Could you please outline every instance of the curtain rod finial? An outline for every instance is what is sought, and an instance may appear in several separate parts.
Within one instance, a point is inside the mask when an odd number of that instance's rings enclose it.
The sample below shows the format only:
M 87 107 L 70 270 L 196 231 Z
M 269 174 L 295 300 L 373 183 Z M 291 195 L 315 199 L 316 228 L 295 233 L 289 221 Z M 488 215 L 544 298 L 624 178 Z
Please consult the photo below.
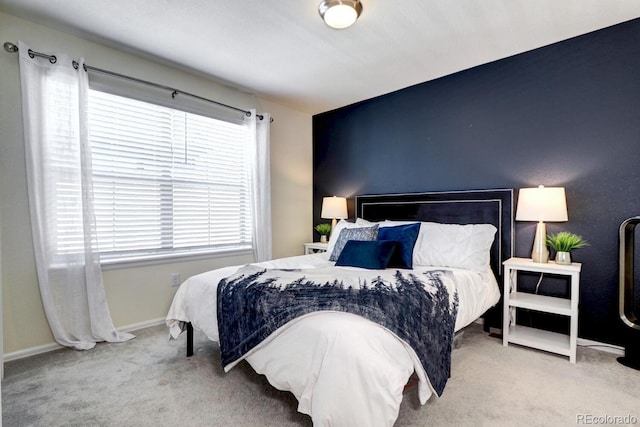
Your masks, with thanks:
M 18 52 L 18 46 L 13 43 L 9 42 L 5 42 L 3 45 L 3 46 L 6 51 L 11 53 Z

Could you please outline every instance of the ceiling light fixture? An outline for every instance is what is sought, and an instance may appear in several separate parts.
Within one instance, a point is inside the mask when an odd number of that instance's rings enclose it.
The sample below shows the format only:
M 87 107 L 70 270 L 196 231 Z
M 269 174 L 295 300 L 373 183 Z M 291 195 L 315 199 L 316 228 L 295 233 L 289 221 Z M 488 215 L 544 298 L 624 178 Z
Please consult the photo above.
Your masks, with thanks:
M 318 5 L 318 10 L 320 15 L 328 26 L 337 29 L 343 29 L 349 27 L 357 20 L 361 13 L 363 8 L 361 2 L 358 0 L 324 0 Z

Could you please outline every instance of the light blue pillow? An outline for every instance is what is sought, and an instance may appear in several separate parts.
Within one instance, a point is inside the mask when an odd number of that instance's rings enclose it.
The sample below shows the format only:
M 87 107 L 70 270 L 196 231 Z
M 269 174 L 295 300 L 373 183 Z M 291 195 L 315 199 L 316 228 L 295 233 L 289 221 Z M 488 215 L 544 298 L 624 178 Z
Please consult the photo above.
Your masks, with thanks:
M 349 240 L 366 241 L 374 241 L 377 239 L 378 229 L 377 223 L 376 225 L 369 227 L 345 228 L 341 230 L 337 240 L 336 241 L 333 251 L 330 256 L 330 261 L 337 261 L 344 247 Z

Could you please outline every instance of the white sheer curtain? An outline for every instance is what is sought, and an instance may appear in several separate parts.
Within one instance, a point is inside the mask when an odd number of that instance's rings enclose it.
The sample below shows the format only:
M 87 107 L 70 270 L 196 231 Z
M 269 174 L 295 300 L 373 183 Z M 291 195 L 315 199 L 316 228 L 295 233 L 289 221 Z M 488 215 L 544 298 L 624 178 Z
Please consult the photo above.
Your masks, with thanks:
M 266 261 L 272 259 L 271 203 L 270 168 L 270 115 L 266 113 L 261 114 L 262 119 L 258 117 L 255 110 L 251 110 L 251 117 L 246 117 L 244 122 L 247 129 L 247 135 L 251 156 L 252 205 L 254 254 L 256 262 Z
M 79 69 L 74 69 L 70 58 L 62 54 L 55 54 L 57 60 L 53 65 L 48 59 L 28 56 L 29 46 L 19 41 L 20 69 L 28 193 L 35 257 L 42 302 L 53 336 L 59 344 L 81 350 L 93 348 L 98 341 L 120 342 L 132 339 L 133 335 L 116 331 L 108 309 L 96 245 L 95 222 L 92 200 L 91 160 L 88 142 L 87 111 L 88 78 L 81 59 Z

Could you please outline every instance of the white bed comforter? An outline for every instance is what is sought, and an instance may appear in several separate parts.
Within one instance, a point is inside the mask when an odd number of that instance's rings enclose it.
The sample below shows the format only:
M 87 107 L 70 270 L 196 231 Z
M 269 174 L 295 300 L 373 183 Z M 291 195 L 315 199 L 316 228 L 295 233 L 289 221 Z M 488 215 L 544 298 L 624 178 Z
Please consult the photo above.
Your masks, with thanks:
M 285 325 L 247 354 L 245 358 L 255 371 L 266 376 L 270 383 L 278 389 L 292 392 L 299 402 L 298 411 L 310 415 L 315 426 L 391 426 L 397 418 L 404 387 L 414 370 L 418 374 L 420 403 L 424 404 L 433 392 L 413 350 L 402 340 L 382 326 L 355 315 L 338 312 L 318 312 L 301 317 Z M 178 289 L 165 321 L 175 339 L 183 330 L 185 322 L 191 322 L 195 329 L 202 331 L 210 340 L 218 342 L 218 329 L 216 303 L 217 285 L 221 279 L 235 273 L 239 265 L 210 271 L 187 279 Z M 480 273 L 450 268 L 455 273 L 459 302 L 455 331 L 459 330 L 475 320 L 499 300 L 500 294 L 497 282 L 492 273 Z M 312 254 L 269 261 L 257 264 L 266 268 L 325 268 L 333 265 L 326 254 Z M 429 270 L 425 266 L 413 270 Z

